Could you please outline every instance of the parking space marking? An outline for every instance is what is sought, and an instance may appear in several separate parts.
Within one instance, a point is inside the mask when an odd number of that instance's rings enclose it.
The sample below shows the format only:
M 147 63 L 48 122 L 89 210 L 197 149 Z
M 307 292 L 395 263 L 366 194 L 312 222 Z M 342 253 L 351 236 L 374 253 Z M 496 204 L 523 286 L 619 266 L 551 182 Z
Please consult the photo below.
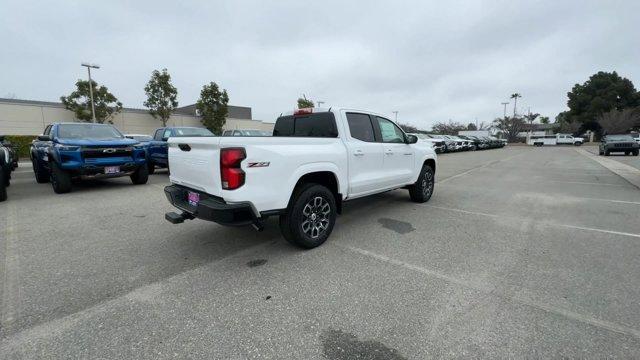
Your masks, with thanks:
M 601 182 L 596 183 L 590 182 L 572 181 L 558 180 L 546 180 L 545 182 L 561 183 L 572 184 L 590 185 L 603 186 L 613 186 L 622 187 L 626 187 L 629 185 L 624 184 L 604 183 L 599 183 Z
M 436 183 L 443 183 L 456 178 L 461 177 L 470 173 L 476 170 L 484 168 L 503 162 L 510 160 L 518 156 L 520 156 L 526 153 L 527 152 L 522 152 L 520 153 L 519 153 L 503 159 L 491 161 L 487 163 L 470 169 L 458 174 L 450 176 L 441 180 L 436 181 Z
M 579 230 L 596 232 L 632 237 L 640 238 L 640 234 L 624 232 L 602 229 L 586 227 L 576 226 L 578 225 L 561 224 L 553 222 L 547 221 L 534 221 L 539 224 L 560 227 Z M 509 219 L 520 221 L 524 221 L 531 222 L 531 219 L 528 219 L 510 216 L 493 214 L 466 210 L 461 209 L 449 208 L 445 207 L 426 204 L 418 204 L 421 206 L 434 208 L 442 210 L 481 216 L 494 218 Z
M 21 301 L 20 297 L 19 278 L 19 263 L 18 252 L 16 248 L 17 240 L 17 209 L 15 201 L 7 204 L 8 208 L 6 219 L 6 225 L 4 231 L 4 246 L 3 250 L 4 256 L 0 261 L 2 261 L 3 278 L 0 314 L 0 323 L 4 333 L 11 328 L 19 313 L 19 308 Z
M 453 277 L 413 264 L 396 259 L 367 250 L 351 246 L 336 244 L 339 247 L 359 254 L 368 257 L 426 275 L 430 277 L 482 292 L 489 295 L 498 297 L 505 300 L 518 303 L 569 319 L 590 325 L 595 327 L 630 336 L 640 339 L 640 331 L 623 325 L 589 316 L 551 305 L 546 304 L 518 295 L 512 295 L 500 292 L 493 285 L 487 284 L 478 284 Z

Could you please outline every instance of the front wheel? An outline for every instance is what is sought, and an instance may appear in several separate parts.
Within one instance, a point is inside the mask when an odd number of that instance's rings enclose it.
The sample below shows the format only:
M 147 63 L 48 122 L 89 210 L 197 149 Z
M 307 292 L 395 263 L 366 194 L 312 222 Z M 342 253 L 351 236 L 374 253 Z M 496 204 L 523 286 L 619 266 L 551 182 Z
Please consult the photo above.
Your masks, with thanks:
M 582 142 L 575 142 L 574 145 L 577 146 L 581 146 L 582 144 Z
M 39 166 L 39 161 L 34 157 L 32 160 L 32 165 L 34 173 L 36 180 L 37 183 L 45 183 L 49 182 L 50 177 L 46 170 L 40 164 Z
M 417 180 L 409 189 L 409 192 L 411 200 L 418 203 L 423 203 L 428 201 L 432 195 L 434 190 L 435 178 L 433 169 L 428 165 L 424 165 Z
M 637 149 L 632 152 L 633 156 L 638 156 L 640 152 L 640 150 Z
M 317 184 L 311 183 L 304 185 L 294 192 L 292 201 L 284 214 L 280 216 L 280 228 L 283 235 L 287 241 L 294 245 L 307 249 L 314 248 L 321 245 L 327 240 L 333 229 L 337 214 L 337 209 L 334 195 L 327 187 Z
M 610 155 L 610 151 L 609 150 L 605 150 L 604 153 L 605 156 L 609 156 Z
M 50 179 L 54 192 L 58 194 L 67 193 L 71 191 L 72 185 L 71 177 L 69 173 L 60 168 L 58 164 L 54 162 L 50 162 L 51 171 L 51 175 Z
M 148 180 L 149 172 L 148 173 L 148 168 L 145 164 L 144 166 L 139 166 L 137 170 L 130 176 L 132 183 L 136 185 L 146 184 Z

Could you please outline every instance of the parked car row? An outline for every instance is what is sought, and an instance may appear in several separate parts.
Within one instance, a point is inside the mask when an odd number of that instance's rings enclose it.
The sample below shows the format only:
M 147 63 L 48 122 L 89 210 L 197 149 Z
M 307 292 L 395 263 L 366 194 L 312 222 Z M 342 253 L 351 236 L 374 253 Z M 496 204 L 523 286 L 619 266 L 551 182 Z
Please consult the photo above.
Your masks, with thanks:
M 14 152 L 12 148 L 4 145 L 5 136 L 0 136 L 0 202 L 7 200 L 7 192 L 6 188 L 10 185 L 11 173 L 15 168 L 17 164 L 14 160 Z
M 506 141 L 502 139 L 498 139 L 494 137 L 468 136 L 458 135 L 460 136 L 446 135 L 432 134 L 412 133 L 411 135 L 417 136 L 419 140 L 431 144 L 432 148 L 438 153 L 482 150 L 487 149 L 500 148 L 506 146 Z

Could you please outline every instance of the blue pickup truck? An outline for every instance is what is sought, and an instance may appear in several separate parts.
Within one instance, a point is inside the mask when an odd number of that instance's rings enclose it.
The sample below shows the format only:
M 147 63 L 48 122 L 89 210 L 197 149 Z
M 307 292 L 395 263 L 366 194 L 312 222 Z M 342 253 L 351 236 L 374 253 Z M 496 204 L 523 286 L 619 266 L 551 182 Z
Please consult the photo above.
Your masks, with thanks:
M 214 136 L 212 132 L 205 128 L 191 127 L 163 127 L 155 130 L 153 138 L 149 143 L 147 147 L 148 157 L 149 173 L 153 174 L 156 167 L 163 168 L 169 168 L 168 157 L 168 147 L 167 140 L 171 137 L 201 137 Z
M 145 184 L 148 180 L 148 172 L 144 147 L 137 141 L 126 138 L 113 126 L 105 124 L 81 123 L 54 123 L 46 127 L 43 133 L 31 144 L 30 155 L 36 180 L 39 183 L 51 182 L 53 189 L 56 193 L 66 193 L 72 190 L 72 179 L 91 179 L 129 176 L 134 184 Z

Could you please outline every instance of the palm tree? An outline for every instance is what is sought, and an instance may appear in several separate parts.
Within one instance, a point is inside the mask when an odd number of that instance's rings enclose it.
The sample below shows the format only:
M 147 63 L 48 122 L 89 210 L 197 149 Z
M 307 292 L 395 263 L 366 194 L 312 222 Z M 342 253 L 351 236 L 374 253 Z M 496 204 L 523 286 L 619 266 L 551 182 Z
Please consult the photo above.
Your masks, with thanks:
M 518 93 L 515 93 L 510 96 L 511 99 L 514 99 L 514 118 L 516 115 L 517 99 L 522 97 L 522 95 Z

